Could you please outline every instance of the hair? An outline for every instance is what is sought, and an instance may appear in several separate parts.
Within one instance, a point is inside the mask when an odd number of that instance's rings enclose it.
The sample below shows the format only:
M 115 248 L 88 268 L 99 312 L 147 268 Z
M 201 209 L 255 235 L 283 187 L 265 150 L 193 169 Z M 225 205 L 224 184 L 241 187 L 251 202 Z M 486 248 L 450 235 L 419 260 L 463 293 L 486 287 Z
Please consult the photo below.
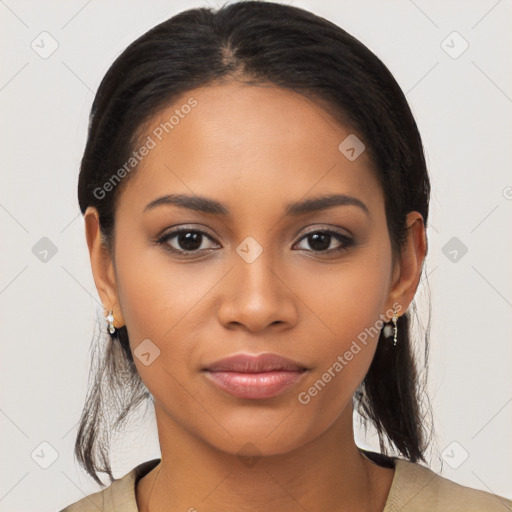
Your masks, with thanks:
M 263 1 L 242 1 L 225 4 L 218 9 L 198 8 L 186 10 L 155 26 L 130 44 L 113 63 L 101 82 L 91 108 L 86 146 L 81 162 L 78 186 L 78 200 L 83 215 L 89 206 L 95 207 L 99 215 L 102 242 L 114 257 L 114 226 L 116 205 L 123 188 L 136 172 L 136 168 L 112 189 L 107 199 L 96 193 L 130 157 L 154 116 L 196 88 L 235 80 L 248 84 L 271 84 L 299 93 L 326 110 L 344 126 L 348 126 L 364 142 L 385 197 L 385 213 L 394 259 L 399 255 L 407 236 L 406 214 L 418 210 L 427 226 L 430 186 L 420 134 L 404 94 L 388 69 L 366 46 L 334 23 L 300 8 Z M 397 321 L 399 341 L 396 347 L 381 334 L 373 360 L 353 399 L 365 426 L 373 425 L 377 432 L 381 451 L 395 450 L 412 462 L 425 461 L 424 453 L 427 447 L 424 404 L 431 310 L 424 338 L 424 379 L 420 379 L 412 336 L 410 311 L 406 311 Z M 102 486 L 97 472 L 106 473 L 114 481 L 110 463 L 110 437 L 123 423 L 134 408 L 152 397 L 139 376 L 132 356 L 127 329 L 124 325 L 110 334 L 102 354 L 94 353 L 86 401 L 80 420 L 75 446 L 75 456 L 87 473 Z

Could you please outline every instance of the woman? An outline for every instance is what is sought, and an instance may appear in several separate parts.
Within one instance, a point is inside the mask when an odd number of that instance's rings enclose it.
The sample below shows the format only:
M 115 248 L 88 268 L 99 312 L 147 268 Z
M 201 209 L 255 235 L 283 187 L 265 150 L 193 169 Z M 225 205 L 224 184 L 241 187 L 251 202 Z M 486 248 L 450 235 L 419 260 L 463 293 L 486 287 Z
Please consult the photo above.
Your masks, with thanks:
M 510 511 L 510 500 L 453 483 L 424 466 L 429 432 L 424 425 L 423 390 L 413 355 L 409 310 L 418 286 L 427 249 L 426 232 L 430 187 L 420 135 L 403 93 L 384 64 L 363 45 L 336 25 L 301 9 L 272 3 L 249 1 L 227 5 L 218 10 L 192 9 L 163 22 L 132 43 L 114 63 L 99 87 L 92 109 L 88 139 L 81 167 L 78 192 L 95 283 L 104 306 L 110 341 L 84 408 L 76 444 L 77 459 L 100 485 L 99 472 L 107 472 L 112 485 L 66 508 L 65 512 L 101 510 L 107 512 L 312 510 L 377 511 Z M 112 429 L 119 428 L 130 410 L 149 398 L 154 404 L 162 457 L 144 463 L 114 482 L 107 449 Z M 354 443 L 353 407 L 378 431 L 382 454 L 361 449 Z M 119 414 L 109 423 L 109 402 L 117 405 Z M 400 455 L 387 455 L 389 447 Z

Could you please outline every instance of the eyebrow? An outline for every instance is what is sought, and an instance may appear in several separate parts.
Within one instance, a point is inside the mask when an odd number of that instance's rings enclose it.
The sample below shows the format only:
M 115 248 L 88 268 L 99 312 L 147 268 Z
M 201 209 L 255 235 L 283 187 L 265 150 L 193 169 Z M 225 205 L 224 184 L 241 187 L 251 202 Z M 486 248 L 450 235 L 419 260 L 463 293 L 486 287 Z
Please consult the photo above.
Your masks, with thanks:
M 158 198 L 148 203 L 144 210 L 145 212 L 163 205 L 172 205 L 209 214 L 229 215 L 230 211 L 226 206 L 215 200 L 202 196 L 182 194 L 170 194 Z M 352 196 L 344 194 L 332 194 L 303 200 L 287 204 L 285 210 L 285 214 L 289 216 L 298 216 L 306 213 L 318 211 L 337 206 L 356 206 L 360 208 L 369 216 L 371 215 L 366 205 L 360 200 Z

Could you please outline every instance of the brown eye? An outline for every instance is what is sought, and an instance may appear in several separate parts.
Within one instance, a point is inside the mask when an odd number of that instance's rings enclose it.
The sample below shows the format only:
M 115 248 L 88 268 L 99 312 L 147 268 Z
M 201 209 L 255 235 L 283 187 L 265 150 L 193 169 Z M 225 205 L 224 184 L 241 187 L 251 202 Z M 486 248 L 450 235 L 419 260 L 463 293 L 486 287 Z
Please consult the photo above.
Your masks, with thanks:
M 309 233 L 301 239 L 301 242 L 306 241 L 311 249 L 309 249 L 302 247 L 302 249 L 309 250 L 315 252 L 334 252 L 344 250 L 354 244 L 354 240 L 349 237 L 333 231 L 326 230 L 322 231 L 317 231 Z M 334 248 L 330 245 L 334 242 L 338 241 L 338 246 Z
M 203 234 L 196 232 L 181 232 L 174 236 L 174 237 L 179 248 L 188 251 L 194 251 L 200 248 L 202 244 Z
M 157 240 L 157 243 L 163 245 L 164 243 L 168 251 L 180 253 L 192 253 L 212 248 L 213 247 L 208 247 L 207 240 L 214 241 L 211 237 L 202 231 L 189 229 L 180 229 L 168 233 L 164 235 Z

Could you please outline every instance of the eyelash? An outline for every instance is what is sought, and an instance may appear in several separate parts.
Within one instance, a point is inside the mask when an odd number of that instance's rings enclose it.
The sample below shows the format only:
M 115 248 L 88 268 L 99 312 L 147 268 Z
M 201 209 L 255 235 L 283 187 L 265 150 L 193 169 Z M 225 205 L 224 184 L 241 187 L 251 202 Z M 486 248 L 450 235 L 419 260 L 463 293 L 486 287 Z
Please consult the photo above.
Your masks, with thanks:
M 196 250 L 190 251 L 176 249 L 170 246 L 167 242 L 171 239 L 182 233 L 198 233 L 214 242 L 213 238 L 202 230 L 189 228 L 181 228 L 169 232 L 159 237 L 155 242 L 158 245 L 163 245 L 164 249 L 174 254 L 178 254 L 186 257 L 195 256 L 205 250 Z M 356 243 L 352 238 L 335 231 L 328 229 L 318 229 L 320 230 L 311 231 L 304 235 L 297 243 L 298 243 L 312 235 L 320 233 L 333 237 L 343 244 L 339 248 L 321 251 L 307 250 L 305 251 L 320 254 L 331 254 L 345 251 Z

